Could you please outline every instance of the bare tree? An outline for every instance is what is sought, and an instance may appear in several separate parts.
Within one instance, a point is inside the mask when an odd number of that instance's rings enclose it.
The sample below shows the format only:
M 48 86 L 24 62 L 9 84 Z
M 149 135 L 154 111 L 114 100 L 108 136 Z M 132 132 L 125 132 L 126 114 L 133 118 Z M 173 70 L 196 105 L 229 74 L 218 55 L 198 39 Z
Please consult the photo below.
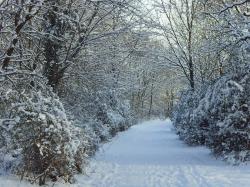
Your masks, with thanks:
M 194 91 L 195 87 L 195 60 L 194 56 L 195 44 L 195 27 L 196 23 L 198 6 L 198 2 L 195 0 L 168 1 L 162 0 L 156 4 L 157 6 L 162 12 L 161 16 L 162 22 L 159 28 L 161 29 L 168 45 L 168 54 L 167 54 L 169 62 L 178 67 L 182 70 L 184 74 L 187 78 L 190 86 Z

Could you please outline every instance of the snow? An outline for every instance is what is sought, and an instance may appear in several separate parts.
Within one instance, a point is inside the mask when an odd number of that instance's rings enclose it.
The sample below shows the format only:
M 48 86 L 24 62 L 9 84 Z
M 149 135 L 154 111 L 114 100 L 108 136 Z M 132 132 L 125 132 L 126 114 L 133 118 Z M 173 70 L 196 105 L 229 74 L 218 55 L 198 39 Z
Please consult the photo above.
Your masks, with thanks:
M 68 185 L 58 184 L 54 186 L 86 187 L 233 187 L 237 186 L 246 187 L 250 184 L 250 165 L 232 166 L 220 160 L 216 160 L 210 153 L 208 149 L 204 147 L 190 147 L 181 142 L 173 130 L 172 123 L 168 120 L 163 121 L 159 120 L 155 120 L 142 123 L 138 125 L 131 127 L 128 131 L 120 133 L 110 142 L 105 144 L 97 154 L 91 161 L 90 165 L 87 169 L 85 176 L 81 175 L 77 176 L 77 183 L 73 185 Z M 5 186 L 13 186 L 26 187 L 33 186 L 24 182 L 20 182 L 12 177 L 1 176 L 0 179 L 0 187 Z
M 237 88 L 242 92 L 244 91 L 244 90 L 243 86 L 242 86 L 236 82 L 232 80 L 231 79 L 228 83 L 235 86 Z

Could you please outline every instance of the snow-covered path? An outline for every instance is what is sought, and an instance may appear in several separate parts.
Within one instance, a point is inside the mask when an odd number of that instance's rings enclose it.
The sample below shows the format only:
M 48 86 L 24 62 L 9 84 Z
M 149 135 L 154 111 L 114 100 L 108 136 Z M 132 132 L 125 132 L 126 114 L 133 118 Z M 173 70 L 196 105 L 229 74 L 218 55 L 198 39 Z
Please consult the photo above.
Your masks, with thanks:
M 133 127 L 127 131 L 119 134 L 113 141 L 104 145 L 102 149 L 92 161 L 90 166 L 87 171 L 88 176 L 78 178 L 79 186 L 86 187 L 190 187 L 204 187 L 208 186 L 215 187 L 238 187 L 236 186 L 246 187 L 250 186 L 250 166 L 229 166 L 225 163 L 216 159 L 209 154 L 209 150 L 203 147 L 189 147 L 181 142 L 171 129 L 171 121 L 164 121 L 156 120 L 143 123 Z
M 166 121 L 154 120 L 134 126 L 127 131 L 121 133 L 117 136 L 109 143 L 105 144 L 102 148 L 92 160 L 87 170 L 87 176 L 80 175 L 76 177 L 78 181 L 75 185 L 65 184 L 57 184 L 52 186 L 59 187 L 250 187 L 250 165 L 242 166 L 230 166 L 223 162 L 214 158 L 209 152 L 209 150 L 203 147 L 188 147 L 178 139 L 178 136 L 171 130 L 172 126 L 170 121 Z M 35 187 L 24 181 L 21 182 L 12 177 L 1 176 L 0 179 L 0 187 Z

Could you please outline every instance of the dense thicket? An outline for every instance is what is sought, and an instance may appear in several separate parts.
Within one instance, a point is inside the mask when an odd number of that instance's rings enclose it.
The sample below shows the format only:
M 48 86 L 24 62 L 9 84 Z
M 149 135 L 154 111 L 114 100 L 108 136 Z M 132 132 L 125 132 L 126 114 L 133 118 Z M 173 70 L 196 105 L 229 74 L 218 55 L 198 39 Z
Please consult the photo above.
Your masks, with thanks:
M 90 0 L 1 0 L 0 5 L 0 164 L 3 171 L 10 171 L 33 182 L 37 182 L 41 185 L 45 184 L 48 179 L 55 181 L 61 178 L 68 182 L 73 182 L 74 174 L 84 171 L 89 156 L 93 155 L 101 143 L 107 141 L 119 132 L 128 129 L 137 119 L 168 115 L 173 105 L 173 90 L 174 86 L 169 78 L 175 74 L 174 70 L 166 72 L 168 67 L 164 65 L 164 44 L 153 37 L 154 31 L 150 31 L 151 25 L 146 21 L 149 15 L 147 10 L 141 11 L 141 0 L 106 0 L 102 1 Z M 172 83 L 171 90 L 165 89 Z
M 207 24 L 205 29 L 209 29 L 207 35 L 200 38 L 201 49 L 199 54 L 193 54 L 196 59 L 195 55 L 204 56 L 204 62 L 208 57 L 210 60 L 206 66 L 213 67 L 213 62 L 219 68 L 210 74 L 209 78 L 198 77 L 202 74 L 197 69 L 195 82 L 196 87 L 183 92 L 179 95 L 179 100 L 172 115 L 175 128 L 181 139 L 191 145 L 205 145 L 209 147 L 215 155 L 221 156 L 229 162 L 236 163 L 239 161 L 249 161 L 250 157 L 249 120 L 250 113 L 249 106 L 249 96 L 250 92 L 249 87 L 249 74 L 250 70 L 249 65 L 249 49 L 250 45 L 249 40 L 250 29 L 249 24 L 249 1 L 243 1 L 236 2 L 232 1 L 220 2 L 207 1 L 205 2 L 197 1 L 192 2 L 202 5 L 203 9 L 197 9 L 197 16 L 196 21 L 202 20 Z M 214 54 L 214 56 L 207 56 L 208 52 Z M 197 61 L 193 61 L 198 64 L 201 60 Z
M 181 98 L 182 103 L 177 105 L 174 112 L 173 119 L 177 132 L 184 141 L 192 145 L 206 145 L 210 147 L 216 155 L 221 156 L 231 162 L 244 161 L 248 161 L 250 152 L 249 143 L 249 93 L 249 67 L 246 67 L 247 70 L 243 70 L 238 74 L 231 74 L 223 76 L 216 81 L 216 83 L 208 87 L 204 93 L 185 92 Z
M 127 129 L 133 122 L 136 117 L 131 106 L 131 93 L 136 82 L 140 77 L 138 70 L 132 73 L 136 76 L 131 79 L 131 64 L 135 57 L 140 63 L 143 55 L 139 55 L 135 53 L 139 48 L 141 41 L 146 40 L 150 41 L 148 36 L 142 37 L 139 27 L 141 19 L 137 8 L 138 2 L 119 0 L 112 1 L 106 0 L 102 1 L 82 0 L 32 0 L 28 1 L 4 0 L 0 2 L 0 133 L 0 164 L 2 169 L 13 172 L 33 182 L 45 183 L 47 179 L 56 180 L 62 178 L 67 182 L 73 182 L 74 174 L 83 170 L 89 156 L 93 155 L 101 142 L 106 141 L 112 137 L 118 132 Z M 142 62 L 135 66 L 143 66 Z

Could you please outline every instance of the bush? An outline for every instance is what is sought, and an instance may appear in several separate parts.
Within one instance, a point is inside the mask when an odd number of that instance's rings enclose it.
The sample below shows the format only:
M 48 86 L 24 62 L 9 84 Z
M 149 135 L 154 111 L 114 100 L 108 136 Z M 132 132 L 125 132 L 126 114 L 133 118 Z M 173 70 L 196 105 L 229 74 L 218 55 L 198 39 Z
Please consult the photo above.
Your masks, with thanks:
M 210 121 L 210 128 L 208 145 L 213 151 L 217 155 L 221 155 L 227 160 L 231 162 L 238 161 L 247 161 L 250 157 L 250 149 L 249 145 L 250 141 L 249 135 L 250 131 L 249 127 L 250 117 L 249 105 L 250 89 L 249 90 L 250 78 L 247 72 L 242 74 L 225 77 L 216 83 L 214 87 L 214 94 L 211 100 L 210 113 L 213 117 Z
M 246 161 L 250 160 L 250 129 L 249 125 L 250 121 L 250 108 L 249 110 L 250 102 L 249 100 L 250 96 L 250 90 L 249 86 L 250 82 L 250 78 L 248 70 L 250 68 L 244 68 L 246 69 L 220 78 L 213 85 L 208 88 L 204 94 L 188 92 L 184 93 L 176 107 L 173 117 L 173 123 L 178 134 L 179 134 L 180 138 L 191 145 L 204 144 L 211 148 L 211 149 L 216 156 L 221 156 L 226 160 L 230 162 L 237 163 L 240 161 Z
M 197 107 L 198 107 L 200 98 L 203 96 L 200 92 L 194 92 L 191 90 L 187 90 L 189 91 L 184 92 L 181 94 L 179 103 L 175 106 L 172 119 L 177 133 L 183 141 L 190 145 L 200 145 L 204 144 L 205 140 L 204 132 L 207 125 L 205 120 L 202 117 L 202 112 L 198 113 L 194 112 Z
M 66 182 L 71 182 L 75 173 L 81 171 L 82 166 L 85 162 L 87 155 L 85 154 L 89 143 L 80 129 L 73 126 L 71 121 L 68 120 L 66 113 L 62 105 L 57 96 L 48 89 L 33 89 L 15 91 L 10 89 L 6 91 L 1 90 L 1 100 L 3 104 L 1 108 L 2 114 L 9 114 L 1 117 L 1 131 L 6 133 L 1 133 L 2 147 L 7 153 L 16 158 L 17 164 L 12 168 L 15 173 L 32 181 L 37 181 L 38 179 L 40 185 L 45 184 L 45 180 L 48 178 L 55 180 L 62 177 Z
M 109 90 L 98 91 L 90 90 L 86 90 L 81 87 L 71 89 L 71 87 L 75 85 L 72 83 L 71 85 L 67 86 L 63 92 L 64 94 L 62 98 L 65 104 L 66 110 L 71 112 L 73 117 L 77 119 L 78 126 L 86 130 L 91 137 L 92 141 L 93 149 L 96 150 L 100 142 L 105 142 L 114 136 L 120 131 L 126 130 L 133 123 L 133 119 L 130 111 L 129 102 L 127 102 L 117 96 L 118 95 L 116 91 Z

